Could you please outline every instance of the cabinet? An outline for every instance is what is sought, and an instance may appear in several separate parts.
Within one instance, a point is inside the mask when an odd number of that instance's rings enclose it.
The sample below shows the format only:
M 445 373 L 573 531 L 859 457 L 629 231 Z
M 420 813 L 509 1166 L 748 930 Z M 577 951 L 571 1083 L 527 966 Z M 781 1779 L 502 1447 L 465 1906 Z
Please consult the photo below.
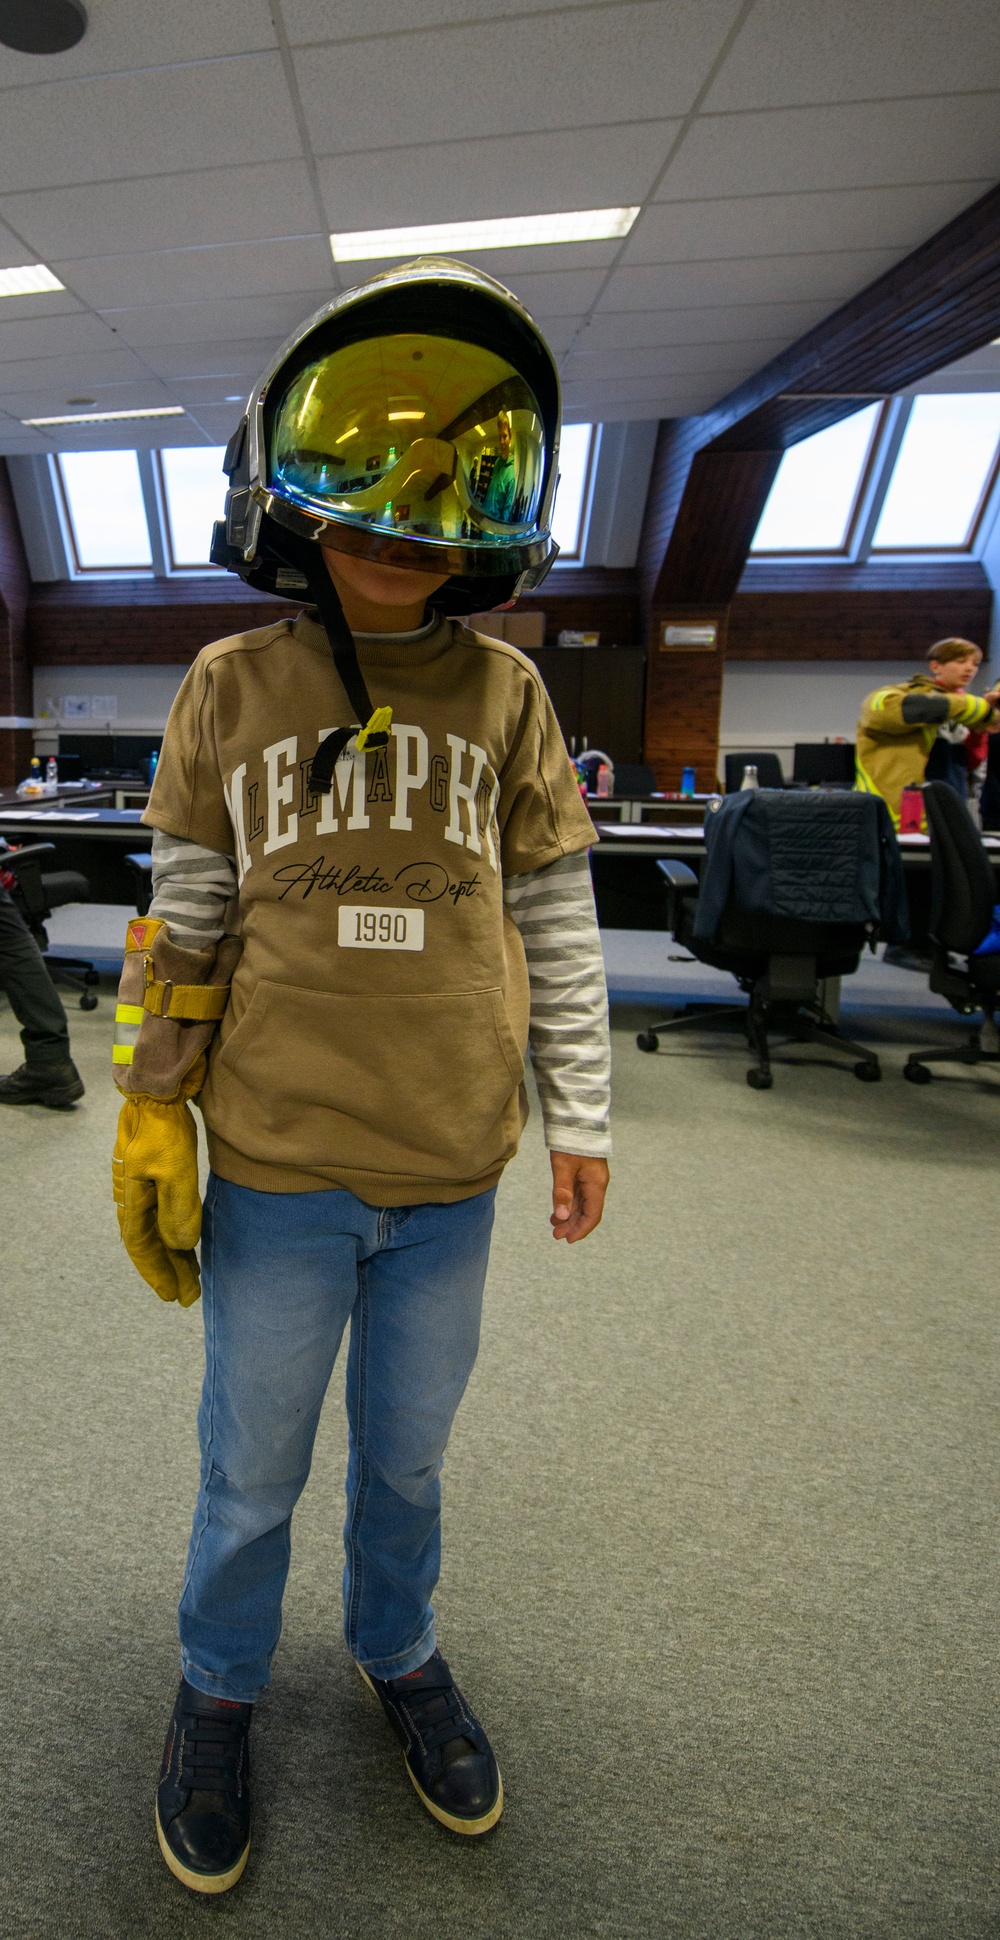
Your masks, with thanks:
M 601 749 L 615 762 L 637 763 L 642 761 L 645 653 L 642 648 L 612 647 L 604 648 L 539 648 L 531 654 L 541 673 L 568 746 L 579 752 L 585 737 L 589 747 Z

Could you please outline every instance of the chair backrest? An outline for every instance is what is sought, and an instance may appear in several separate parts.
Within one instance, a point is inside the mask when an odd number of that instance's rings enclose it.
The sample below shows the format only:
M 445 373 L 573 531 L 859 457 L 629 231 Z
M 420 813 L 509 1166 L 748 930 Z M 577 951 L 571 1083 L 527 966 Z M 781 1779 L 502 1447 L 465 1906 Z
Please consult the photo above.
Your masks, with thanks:
M 889 826 L 884 804 L 877 797 L 850 792 L 760 790 L 725 798 L 706 822 L 706 860 L 701 880 L 694 934 L 705 937 L 719 936 L 735 914 L 760 925 L 762 944 L 777 917 L 784 923 L 846 927 L 854 933 L 882 921 L 885 892 L 883 834 Z M 742 939 L 749 939 L 747 921 L 735 925 Z
M 725 791 L 727 795 L 740 791 L 745 766 L 752 765 L 756 767 L 760 788 L 781 789 L 785 783 L 780 758 L 772 751 L 751 752 L 727 753 L 725 757 Z
M 824 742 L 817 744 L 795 744 L 793 760 L 793 781 L 811 786 L 834 784 L 853 786 L 855 778 L 855 748 L 853 742 L 843 743 Z
M 939 781 L 926 785 L 923 794 L 931 846 L 931 908 L 929 928 L 932 939 L 948 950 L 965 955 L 976 949 L 989 930 L 997 894 L 992 868 L 980 836 L 963 801 L 947 783 Z
M 653 768 L 644 764 L 616 763 L 614 769 L 614 796 L 621 797 L 650 795 L 656 791 L 656 778 Z

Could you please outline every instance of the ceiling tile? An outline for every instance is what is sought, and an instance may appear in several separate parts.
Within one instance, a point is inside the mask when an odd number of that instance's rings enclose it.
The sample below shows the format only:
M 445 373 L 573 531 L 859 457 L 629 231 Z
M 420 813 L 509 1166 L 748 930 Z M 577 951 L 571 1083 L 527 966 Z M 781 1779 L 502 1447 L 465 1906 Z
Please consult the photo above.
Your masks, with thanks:
M 280 161 L 254 166 L 183 173 L 98 184 L 75 185 L 0 198 L 0 214 L 30 241 L 41 260 L 76 258 L 317 233 L 317 211 L 304 162 Z
M 684 348 L 652 347 L 629 350 L 622 349 L 587 355 L 574 354 L 561 368 L 563 385 L 586 384 L 592 388 L 620 377 L 629 381 L 635 378 L 675 379 L 703 386 L 707 376 L 714 381 L 735 382 L 750 374 L 767 360 L 767 354 L 759 354 L 756 348 L 741 346 L 687 347 L 687 356 Z
M 100 411 L 141 409 L 174 405 L 175 400 L 171 392 L 154 377 L 146 376 L 139 381 L 126 382 L 103 387 L 97 397 L 96 408 Z M 66 387 L 40 387 L 14 394 L 8 393 L 4 368 L 0 364 L 0 407 L 20 419 L 52 414 L 62 414 L 66 409 Z
M 102 320 L 77 308 L 73 314 L 43 317 L 7 318 L 7 307 L 15 308 L 15 300 L 0 302 L 0 361 L 16 358 L 73 356 L 91 351 L 105 352 L 116 347 L 114 334 Z
M 674 120 L 641 124 L 527 134 L 508 146 L 491 139 L 432 143 L 325 158 L 317 166 L 331 230 L 543 213 L 552 210 L 603 208 L 640 203 L 650 190 L 680 123 Z
M 893 252 L 859 251 L 812 255 L 805 254 L 782 257 L 760 257 L 716 263 L 673 264 L 654 267 L 623 268 L 616 271 L 600 300 L 600 311 L 647 309 L 662 303 L 664 307 L 702 307 L 713 304 L 740 304 L 771 300 L 824 300 L 828 307 L 845 301 L 890 268 L 897 259 Z
M 265 296 L 315 288 L 328 274 L 331 298 L 334 293 L 333 266 L 327 239 L 318 237 L 101 258 L 52 265 L 63 281 L 93 307 L 103 312 L 171 302 Z
M 43 59 L 0 46 L 0 89 L 38 86 L 42 66 L 45 81 L 57 81 L 188 62 L 273 48 L 277 41 L 266 0 L 183 0 L 170 0 L 169 6 L 138 5 L 133 0 L 89 0 L 87 32 L 75 48 Z
M 0 417 L 0 455 L 29 455 L 38 453 L 43 454 L 50 452 L 53 448 L 52 444 L 40 434 L 26 430 L 17 421 Z
M 131 350 L 121 347 L 102 352 L 76 356 L 20 357 L 0 362 L 0 389 L 8 392 L 40 388 L 88 395 L 108 385 L 148 375 L 143 363 Z
M 330 291 L 316 291 L 284 297 L 261 297 L 239 300 L 153 306 L 112 312 L 110 321 L 123 342 L 137 347 L 200 344 L 215 338 L 223 345 L 228 338 L 244 340 L 248 336 L 279 336 L 281 340 L 330 298 Z
M 314 150 L 327 154 L 422 143 L 439 130 L 451 139 L 495 137 L 505 143 L 525 131 L 661 119 L 688 111 L 735 16 L 737 0 L 646 0 L 642 3 L 527 16 L 514 33 L 508 20 L 349 42 L 296 55 L 296 72 Z
M 990 0 L 898 0 L 825 0 L 820 8 L 811 0 L 757 0 L 706 100 L 707 111 L 744 111 L 751 108 L 856 100 L 860 97 L 935 95 L 1000 85 L 1000 9 Z
M 0 94 L 0 179 L 6 192 L 176 171 L 286 159 L 302 153 L 279 55 L 263 54 L 77 81 L 45 82 Z
M 798 252 L 880 248 L 909 252 L 992 186 L 986 181 L 930 185 L 651 204 L 641 215 L 623 251 L 622 265 L 722 259 Z
M 996 180 L 1000 173 L 1000 93 L 927 100 L 868 102 L 858 105 L 792 109 L 727 116 L 702 116 L 694 123 L 657 192 L 658 200 L 692 199 L 948 181 Z
M 52 427 L 50 436 L 57 441 L 57 448 L 64 451 L 95 449 L 107 450 L 124 448 L 147 449 L 208 445 L 214 442 L 193 418 L 185 416 L 177 419 L 139 419 L 94 426 Z
M 808 330 L 828 314 L 829 305 L 823 302 L 741 305 L 679 309 L 660 306 L 640 312 L 593 315 L 581 335 L 579 348 L 589 350 L 665 345 L 713 346 L 767 337 L 769 346 L 764 359 L 774 353 L 774 339 L 780 348 Z
M 253 381 L 262 374 L 265 367 L 263 363 L 255 371 L 252 378 L 238 379 L 230 375 L 173 379 L 169 385 L 171 397 L 186 408 L 200 412 L 206 406 L 228 407 L 232 412 L 245 402 Z
M 544 337 L 551 351 L 558 357 L 567 351 L 581 328 L 581 319 L 579 314 L 567 317 L 547 316 L 544 325 Z
M 54 319 L 59 316 L 74 313 L 79 314 L 83 307 L 76 296 L 65 290 L 20 297 L 0 297 L 0 326 L 9 322 Z
M 239 405 L 222 404 L 220 405 L 199 407 L 196 414 L 196 421 L 204 431 L 209 441 L 221 445 L 227 444 L 240 419 L 241 409 Z
M 358 38 L 372 38 L 372 12 L 370 0 L 282 0 L 282 12 L 291 45 L 298 45 Z M 377 17 L 380 39 L 388 35 L 495 18 L 499 10 L 496 0 L 380 0 Z M 551 11 L 551 0 L 503 0 L 502 11 L 506 18 Z M 577 0 L 572 12 L 582 7 L 607 5 L 607 0 Z
M 200 380 L 214 383 L 224 378 L 235 380 L 230 388 L 236 389 L 242 382 L 246 389 L 268 366 L 283 340 L 283 334 L 241 343 L 228 341 L 171 345 L 143 349 L 143 362 L 170 384 Z

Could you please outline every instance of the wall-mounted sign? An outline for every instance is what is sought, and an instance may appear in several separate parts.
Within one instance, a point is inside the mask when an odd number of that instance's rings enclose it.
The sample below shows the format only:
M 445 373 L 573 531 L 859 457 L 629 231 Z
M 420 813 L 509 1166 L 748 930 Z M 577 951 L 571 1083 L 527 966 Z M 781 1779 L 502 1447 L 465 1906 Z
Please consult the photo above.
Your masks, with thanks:
M 665 623 L 662 629 L 661 650 L 690 650 L 713 651 L 717 648 L 718 628 L 715 623 L 693 624 L 679 624 Z

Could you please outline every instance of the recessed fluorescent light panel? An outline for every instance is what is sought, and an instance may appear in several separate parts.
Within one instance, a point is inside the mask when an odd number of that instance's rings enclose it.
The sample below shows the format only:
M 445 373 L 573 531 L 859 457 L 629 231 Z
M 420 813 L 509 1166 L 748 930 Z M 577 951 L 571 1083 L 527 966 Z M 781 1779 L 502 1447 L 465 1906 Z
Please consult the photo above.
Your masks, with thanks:
M 330 239 L 335 262 L 370 260 L 415 254 L 438 254 L 461 250 L 489 250 L 586 241 L 620 239 L 628 234 L 639 211 L 638 206 L 353 232 L 333 233 Z
M 113 411 L 101 413 L 74 413 L 66 415 L 39 417 L 21 421 L 26 426 L 37 427 L 114 422 L 131 419 L 153 419 L 185 415 L 183 407 L 173 406 Z
M 0 269 L 0 297 L 12 297 L 62 291 L 65 287 L 43 263 Z

